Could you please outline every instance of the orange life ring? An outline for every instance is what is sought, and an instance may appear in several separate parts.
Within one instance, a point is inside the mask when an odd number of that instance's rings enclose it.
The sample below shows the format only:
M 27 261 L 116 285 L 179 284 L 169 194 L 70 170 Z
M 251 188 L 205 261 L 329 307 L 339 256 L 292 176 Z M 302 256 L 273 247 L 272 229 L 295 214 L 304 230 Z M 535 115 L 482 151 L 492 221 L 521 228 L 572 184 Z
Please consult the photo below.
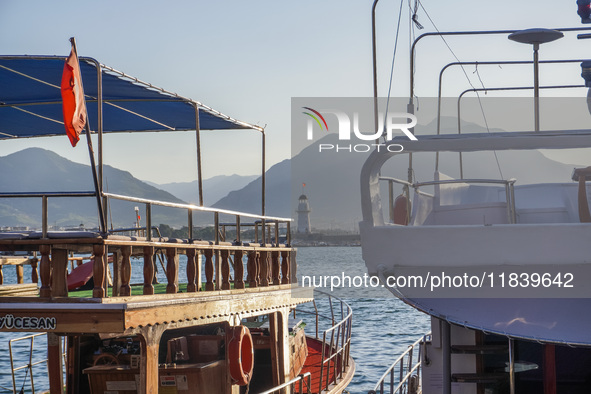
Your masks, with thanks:
M 251 381 L 254 364 L 254 352 L 253 341 L 249 329 L 246 327 L 241 325 L 231 328 L 231 338 L 229 342 L 229 356 L 230 374 L 235 384 L 242 386 L 246 385 Z

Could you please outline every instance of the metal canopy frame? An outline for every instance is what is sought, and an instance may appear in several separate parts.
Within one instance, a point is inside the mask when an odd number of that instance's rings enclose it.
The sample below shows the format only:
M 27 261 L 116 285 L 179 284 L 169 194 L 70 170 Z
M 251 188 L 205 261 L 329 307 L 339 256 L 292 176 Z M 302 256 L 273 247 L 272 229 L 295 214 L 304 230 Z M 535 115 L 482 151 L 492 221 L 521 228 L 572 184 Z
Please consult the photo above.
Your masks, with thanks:
M 98 195 L 103 197 L 103 208 L 100 213 L 104 219 L 100 222 L 106 223 L 107 210 L 106 197 L 103 192 L 103 104 L 109 104 L 141 117 L 145 118 L 144 116 L 122 108 L 115 104 L 116 100 L 103 100 L 103 72 L 107 72 L 132 83 L 173 98 L 192 106 L 195 111 L 195 120 L 197 164 L 199 192 L 199 205 L 203 207 L 203 189 L 200 128 L 200 111 L 204 111 L 216 117 L 235 124 L 237 129 L 252 129 L 261 133 L 262 143 L 262 161 L 261 165 L 262 197 L 261 215 L 265 216 L 265 162 L 266 152 L 264 128 L 259 126 L 240 121 L 222 113 L 200 102 L 177 94 L 131 76 L 99 62 L 95 58 L 80 56 L 79 61 L 93 65 L 97 71 L 97 97 L 91 97 L 87 102 L 97 102 L 97 128 L 96 132 L 98 140 L 98 190 L 94 190 Z M 53 60 L 66 59 L 62 56 L 51 56 L 17 55 L 12 56 L 0 55 L 0 60 L 22 59 L 43 60 Z M 17 105 L 0 103 L 0 105 L 19 109 L 26 106 L 35 105 L 31 103 Z M 188 129 L 178 130 L 161 123 L 148 119 L 162 126 L 170 131 L 185 131 Z M 154 101 L 146 98 L 128 101 Z M 117 131 L 109 131 L 109 133 L 130 132 L 130 131 Z M 58 102 L 45 102 L 43 104 L 58 104 Z M 106 227 L 100 230 L 106 232 Z M 34 116 L 41 116 L 36 114 L 30 113 Z M 156 130 L 143 130 L 147 132 Z M 33 138 L 31 137 L 19 137 L 23 138 Z M 34 77 L 23 75 L 30 78 Z M 46 83 L 44 80 L 39 82 Z

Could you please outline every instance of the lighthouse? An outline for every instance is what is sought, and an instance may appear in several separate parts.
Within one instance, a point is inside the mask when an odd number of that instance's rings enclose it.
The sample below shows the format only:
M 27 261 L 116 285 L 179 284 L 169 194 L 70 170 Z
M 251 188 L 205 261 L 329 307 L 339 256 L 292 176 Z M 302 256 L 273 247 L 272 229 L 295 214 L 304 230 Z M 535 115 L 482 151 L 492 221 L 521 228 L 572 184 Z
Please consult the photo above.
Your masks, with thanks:
M 310 212 L 311 212 L 307 196 L 303 194 L 299 196 L 298 208 L 296 211 L 297 215 L 298 213 L 297 232 L 299 234 L 308 234 L 311 232 L 310 221 Z

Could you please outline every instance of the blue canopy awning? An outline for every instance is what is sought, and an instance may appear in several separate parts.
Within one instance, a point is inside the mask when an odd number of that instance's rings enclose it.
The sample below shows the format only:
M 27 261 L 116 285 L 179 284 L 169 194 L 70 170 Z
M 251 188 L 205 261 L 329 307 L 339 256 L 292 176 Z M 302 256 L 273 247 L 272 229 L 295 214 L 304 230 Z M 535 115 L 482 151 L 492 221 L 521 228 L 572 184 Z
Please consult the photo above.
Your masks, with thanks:
M 101 64 L 91 58 L 80 57 L 80 65 L 88 112 L 89 124 L 92 131 L 98 131 L 99 88 L 102 94 L 103 132 L 167 131 L 196 130 L 196 108 L 199 108 L 199 129 L 204 130 L 237 129 L 250 129 L 263 130 L 259 127 L 233 119 L 199 103 L 140 81 Z M 65 57 L 49 56 L 0 56 L 0 139 L 35 137 L 65 134 L 63 119 L 60 86 Z M 98 84 L 99 76 L 99 68 L 102 84 Z

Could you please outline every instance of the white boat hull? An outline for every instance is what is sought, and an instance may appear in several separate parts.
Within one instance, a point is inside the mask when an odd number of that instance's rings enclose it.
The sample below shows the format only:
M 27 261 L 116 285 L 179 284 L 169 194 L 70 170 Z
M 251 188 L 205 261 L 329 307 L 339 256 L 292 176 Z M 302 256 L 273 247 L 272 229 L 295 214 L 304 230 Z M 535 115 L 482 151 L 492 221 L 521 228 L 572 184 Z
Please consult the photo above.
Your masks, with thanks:
M 591 246 L 588 242 L 591 238 L 591 224 L 496 225 L 488 226 L 365 226 L 361 223 L 363 256 L 370 274 L 380 276 L 385 287 L 409 304 L 433 316 L 468 327 L 499 334 L 548 342 L 591 345 L 591 337 L 587 328 L 591 326 L 591 316 L 585 312 L 591 307 L 590 288 L 586 285 L 591 277 Z M 543 275 L 536 286 L 534 274 Z

